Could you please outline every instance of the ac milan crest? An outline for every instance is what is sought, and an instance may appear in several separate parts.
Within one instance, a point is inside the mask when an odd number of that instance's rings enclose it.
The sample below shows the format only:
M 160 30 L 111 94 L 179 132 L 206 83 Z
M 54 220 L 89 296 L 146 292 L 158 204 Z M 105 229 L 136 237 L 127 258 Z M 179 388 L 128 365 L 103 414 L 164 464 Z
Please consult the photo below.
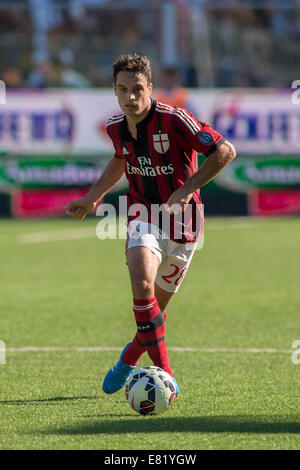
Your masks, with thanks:
M 166 153 L 169 150 L 170 144 L 168 136 L 168 134 L 154 134 L 153 137 L 153 142 L 155 150 L 159 153 L 162 154 Z

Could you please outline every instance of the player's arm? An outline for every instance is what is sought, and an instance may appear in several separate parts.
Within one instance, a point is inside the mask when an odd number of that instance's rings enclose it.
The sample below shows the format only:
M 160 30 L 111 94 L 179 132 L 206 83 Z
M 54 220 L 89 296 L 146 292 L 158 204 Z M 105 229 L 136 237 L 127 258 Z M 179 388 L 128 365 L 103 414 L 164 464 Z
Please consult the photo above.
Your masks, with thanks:
M 73 201 L 66 207 L 66 214 L 78 219 L 84 219 L 86 215 L 94 209 L 95 209 L 96 205 L 123 176 L 125 172 L 125 160 L 119 158 L 113 157 L 104 171 L 88 192 L 84 197 Z
M 173 192 L 167 201 L 167 205 L 170 207 L 174 204 L 179 204 L 183 210 L 185 206 L 192 199 L 193 192 L 205 185 L 219 173 L 236 157 L 236 152 L 234 147 L 228 140 L 224 140 L 217 148 L 216 150 L 209 154 L 209 155 L 197 172 L 185 182 L 185 184 Z
M 235 158 L 236 154 L 235 148 L 229 141 L 225 140 L 216 150 L 209 155 L 200 168 L 192 177 L 187 180 L 185 185 L 185 189 L 188 193 L 192 193 L 206 184 L 211 180 L 219 173 Z

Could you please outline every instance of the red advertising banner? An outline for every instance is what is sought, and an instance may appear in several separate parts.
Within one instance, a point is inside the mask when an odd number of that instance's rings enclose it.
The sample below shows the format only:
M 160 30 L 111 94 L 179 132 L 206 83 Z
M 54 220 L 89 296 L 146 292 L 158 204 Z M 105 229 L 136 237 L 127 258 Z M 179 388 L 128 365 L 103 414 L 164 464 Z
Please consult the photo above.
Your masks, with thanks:
M 83 197 L 87 192 L 89 188 L 67 188 L 65 189 L 56 189 L 46 190 L 42 189 L 34 190 L 30 190 L 16 189 L 12 191 L 11 198 L 11 211 L 13 216 L 19 218 L 25 218 L 48 217 L 59 216 L 65 214 L 65 207 L 73 200 Z
M 276 216 L 285 215 L 300 214 L 300 190 L 291 190 L 281 191 L 254 191 L 249 194 L 248 205 L 249 203 L 249 212 L 251 215 L 272 216 L 272 215 Z

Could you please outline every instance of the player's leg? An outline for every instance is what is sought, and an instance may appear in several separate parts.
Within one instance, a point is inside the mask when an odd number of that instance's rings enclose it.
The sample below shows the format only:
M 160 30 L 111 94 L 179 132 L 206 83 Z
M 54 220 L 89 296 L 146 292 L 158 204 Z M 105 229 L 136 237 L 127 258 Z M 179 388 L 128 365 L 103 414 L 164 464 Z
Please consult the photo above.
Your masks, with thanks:
M 155 294 L 155 281 L 160 261 L 158 257 L 146 246 L 135 246 L 127 250 L 127 263 L 129 270 L 133 297 L 136 299 L 143 299 L 149 297 L 153 297 Z
M 144 246 L 134 246 L 127 250 L 126 254 L 132 289 L 133 299 L 137 299 L 135 303 L 139 303 L 139 300 L 155 297 L 155 279 L 160 260 L 151 250 Z M 146 347 L 139 342 L 138 337 L 138 331 L 125 353 L 124 361 L 131 365 L 137 365 L 142 355 L 146 351 Z M 136 316 L 135 311 L 134 310 L 135 318 Z
M 127 250 L 127 262 L 129 269 L 134 300 L 134 312 L 138 330 L 136 335 L 132 342 L 125 347 L 117 364 L 107 373 L 103 385 L 103 390 L 107 393 L 113 393 L 121 388 L 124 384 L 126 379 L 135 367 L 143 352 L 147 351 L 154 364 L 172 374 L 168 358 L 164 334 L 165 329 L 164 320 L 167 305 L 179 287 L 192 256 L 184 254 L 184 247 L 172 242 L 167 251 L 164 242 L 148 232 L 148 224 L 135 220 L 128 233 Z M 167 254 L 163 264 L 161 257 Z M 175 270 L 173 261 L 177 263 Z M 176 386 L 177 394 L 180 388 Z
M 169 292 L 163 289 L 156 283 L 155 284 L 155 297 L 157 298 L 158 304 L 164 317 L 164 320 L 166 320 L 167 314 L 167 308 L 169 304 L 169 303 L 174 295 L 174 292 Z
M 127 241 L 126 246 L 127 264 L 130 268 L 133 294 L 136 304 L 143 304 L 136 307 L 136 315 L 140 317 L 140 312 L 146 314 L 150 306 L 155 308 L 155 301 L 151 302 L 150 305 L 143 305 L 146 298 L 155 297 L 155 279 L 158 267 L 162 257 L 162 247 L 155 236 L 149 231 L 149 227 L 146 223 L 136 220 L 129 224 Z M 124 384 L 126 379 L 136 366 L 142 354 L 146 351 L 146 347 L 138 339 L 138 332 L 133 341 L 125 347 L 116 365 L 106 374 L 103 384 L 103 390 L 107 393 L 113 393 L 120 389 Z M 137 246 L 140 250 L 135 250 Z
M 167 246 L 166 255 L 160 264 L 156 277 L 155 290 L 155 294 L 162 312 L 163 312 L 164 316 L 165 321 L 167 312 L 166 309 L 173 296 L 178 290 L 186 274 L 188 269 L 197 245 L 192 245 L 188 246 L 176 243 L 169 240 Z M 179 395 L 179 387 L 174 377 L 176 389 L 176 394 Z
M 169 292 L 163 289 L 156 283 L 155 284 L 155 295 L 157 299 L 159 305 L 164 318 L 164 322 L 166 321 L 167 313 L 167 307 L 169 303 L 173 296 L 174 296 L 175 292 Z M 180 390 L 176 380 L 174 376 L 173 375 L 173 379 L 175 383 L 176 391 L 176 396 L 178 397 Z
M 172 375 L 167 355 L 166 347 L 164 339 L 164 319 L 155 297 L 155 280 L 160 261 L 156 255 L 147 247 L 143 246 L 133 246 L 127 250 L 127 263 L 130 275 L 133 297 L 133 309 L 137 326 L 137 333 L 132 342 L 125 347 L 116 365 L 111 369 L 107 373 L 103 383 L 103 390 L 107 393 L 113 393 L 122 388 L 127 378 L 135 368 L 139 359 L 143 352 L 147 351 L 151 359 L 155 365 L 162 368 Z
M 123 360 L 129 363 L 137 359 L 137 353 L 135 343 L 146 350 L 154 365 L 163 369 L 173 376 L 169 362 L 164 334 L 165 330 L 164 318 L 157 299 L 155 295 L 155 281 L 160 261 L 156 255 L 147 247 L 141 246 L 137 246 L 128 250 L 127 255 L 127 262 L 131 281 L 133 297 L 133 309 L 137 326 L 137 333 L 131 346 L 127 349 Z
M 179 244 L 169 240 L 168 243 L 166 254 L 159 267 L 156 279 L 156 290 L 159 294 L 161 299 L 162 308 L 165 308 L 164 304 L 167 306 L 173 296 L 179 289 L 186 275 L 194 254 L 197 247 L 197 243 L 193 244 Z

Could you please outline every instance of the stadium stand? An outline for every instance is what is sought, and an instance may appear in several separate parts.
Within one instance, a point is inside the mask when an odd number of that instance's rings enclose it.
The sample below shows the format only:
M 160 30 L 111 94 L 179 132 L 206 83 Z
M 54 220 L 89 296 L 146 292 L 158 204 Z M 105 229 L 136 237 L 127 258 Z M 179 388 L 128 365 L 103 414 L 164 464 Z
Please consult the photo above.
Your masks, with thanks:
M 128 0 L 27 0 L 1 1 L 0 3 L 0 72 L 8 87 L 46 87 L 51 86 L 88 87 L 111 86 L 110 68 L 112 60 L 123 51 L 143 53 L 152 57 L 154 73 L 158 75 L 160 65 L 174 65 L 180 69 L 181 81 L 184 86 L 253 87 L 289 87 L 293 77 L 297 76 L 300 51 L 298 45 L 300 33 L 300 4 L 295 1 L 278 2 L 277 0 L 269 1 L 224 2 L 204 0 L 178 0 L 171 2 Z M 173 64 L 165 64 L 166 57 L 162 53 L 165 28 L 163 18 L 166 3 L 174 9 L 175 20 L 170 20 L 168 27 L 177 41 L 173 49 Z

